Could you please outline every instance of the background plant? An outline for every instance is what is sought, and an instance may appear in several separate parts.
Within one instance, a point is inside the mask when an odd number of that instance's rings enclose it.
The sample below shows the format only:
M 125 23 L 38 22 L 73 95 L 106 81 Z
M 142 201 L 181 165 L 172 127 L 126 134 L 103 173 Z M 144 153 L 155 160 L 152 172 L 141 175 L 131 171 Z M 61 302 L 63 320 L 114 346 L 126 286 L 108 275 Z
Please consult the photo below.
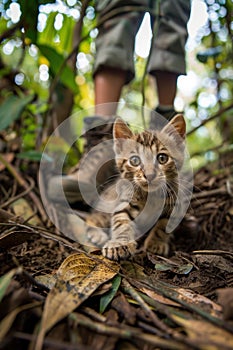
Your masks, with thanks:
M 12 146 L 14 140 L 18 140 L 18 151 L 33 160 L 40 159 L 40 153 L 34 153 L 42 150 L 43 143 L 58 124 L 74 112 L 85 110 L 94 104 L 92 73 L 95 50 L 94 40 L 98 32 L 94 1 L 52 0 L 42 0 L 32 1 L 22 0 L 14 1 L 8 0 L 1 3 L 0 33 L 0 88 L 0 136 L 4 144 L 3 150 Z M 233 29 L 232 13 L 233 9 L 233 0 L 198 0 L 205 5 L 209 16 L 205 26 L 200 29 L 195 40 L 196 44 L 190 48 L 187 44 L 188 68 L 188 75 L 198 80 L 191 96 L 184 96 L 181 89 L 177 97 L 185 111 L 189 131 L 188 142 L 194 166 L 197 167 L 209 160 L 215 159 L 220 149 L 229 149 L 233 139 L 233 130 L 231 126 L 232 112 L 233 68 L 233 49 L 232 45 Z M 122 100 L 128 103 L 140 104 L 142 102 L 141 85 L 146 59 L 135 55 L 137 78 L 123 91 Z M 152 109 L 157 101 L 148 77 L 145 88 L 146 106 Z M 80 154 L 80 144 L 78 146 L 71 162 L 76 162 Z M 55 140 L 59 149 L 64 149 L 64 140 Z M 81 130 L 82 120 L 76 127 Z M 182 88 L 182 77 L 179 84 Z M 67 138 L 71 131 L 67 130 Z

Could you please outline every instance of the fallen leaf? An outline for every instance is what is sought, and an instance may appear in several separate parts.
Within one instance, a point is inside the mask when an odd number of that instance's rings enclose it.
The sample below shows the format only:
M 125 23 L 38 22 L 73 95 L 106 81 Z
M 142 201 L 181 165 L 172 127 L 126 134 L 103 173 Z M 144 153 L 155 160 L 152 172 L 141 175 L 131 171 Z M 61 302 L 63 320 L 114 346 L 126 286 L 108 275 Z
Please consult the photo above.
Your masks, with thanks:
M 173 314 L 171 316 L 174 321 L 181 326 L 183 326 L 192 341 L 195 341 L 197 348 L 216 350 L 221 349 L 224 343 L 224 348 L 233 348 L 233 334 L 232 334 L 225 330 L 212 324 L 209 322 L 184 318 Z
M 214 266 L 222 271 L 230 273 L 233 273 L 233 269 L 232 264 L 229 264 L 229 259 L 227 259 L 227 257 L 211 254 L 209 255 L 202 254 L 204 255 L 198 254 L 196 254 L 195 257 L 199 265 L 202 264 L 209 264 L 210 266 Z
M 143 288 L 140 290 L 154 300 L 160 303 L 167 305 L 178 307 L 181 305 L 175 302 L 170 299 L 158 294 L 157 292 L 151 290 L 146 288 Z
M 221 311 L 221 307 L 208 298 L 202 295 L 196 293 L 191 290 L 182 288 L 179 288 L 175 291 L 179 294 L 178 299 L 183 300 L 188 303 L 191 304 L 200 306 L 204 304 L 210 307 L 210 314 L 213 316 L 218 316 Z
M 20 273 L 22 272 L 22 268 L 18 267 L 20 268 L 13 269 L 0 278 L 0 302 L 4 296 L 7 289 L 13 277 L 16 273 Z
M 117 292 L 121 282 L 121 277 L 119 276 L 117 276 L 113 279 L 112 284 L 112 288 L 106 294 L 101 297 L 100 302 L 100 313 L 103 313 L 109 304 L 110 303 Z
M 16 215 L 23 218 L 24 220 L 25 221 L 29 219 L 30 217 L 30 220 L 28 222 L 29 224 L 37 226 L 37 225 L 41 225 L 42 227 L 42 224 L 39 218 L 34 212 L 29 204 L 24 198 L 20 198 L 11 205 L 11 206 L 13 210 Z
M 53 327 L 58 322 L 74 310 L 84 301 L 101 285 L 114 277 L 120 269 L 118 263 L 111 261 L 101 256 L 93 255 L 93 258 L 87 256 L 83 253 L 77 253 L 67 257 L 58 270 L 56 283 L 54 287 L 49 293 L 46 299 L 41 325 L 41 329 L 37 341 L 35 349 L 36 350 L 42 349 L 44 337 L 47 331 Z
M 54 287 L 56 282 L 56 277 L 55 279 L 54 275 L 48 274 L 43 275 L 35 276 L 35 280 L 46 287 L 50 290 Z
M 223 318 L 226 320 L 233 320 L 233 288 L 226 288 L 224 289 L 217 289 L 218 299 L 219 304 L 223 307 Z
M 155 264 L 155 268 L 157 271 L 161 271 L 165 272 L 166 271 L 170 271 L 176 274 L 186 275 L 190 273 L 193 268 L 193 264 L 190 262 L 184 262 L 184 259 L 176 257 L 170 259 L 163 257 L 158 257 L 153 255 L 149 253 L 148 256 L 149 260 L 154 264 Z
M 0 341 L 3 341 L 4 338 L 10 329 L 13 323 L 17 316 L 20 312 L 34 308 L 42 304 L 39 302 L 34 302 L 32 303 L 20 306 L 15 309 L 8 314 L 0 323 Z
M 193 269 L 193 265 L 190 263 L 178 266 L 171 265 L 167 263 L 159 263 L 155 264 L 155 269 L 159 271 L 170 271 L 176 274 L 183 274 L 187 275 Z
M 0 248 L 6 250 L 21 244 L 31 239 L 33 234 L 33 238 L 37 237 L 38 236 L 30 231 L 23 230 L 25 231 L 14 231 L 8 232 L 0 236 Z
M 135 308 L 132 307 L 129 303 L 124 295 L 125 294 L 120 293 L 113 301 L 111 305 L 120 315 L 123 315 L 126 322 L 131 325 L 134 325 L 136 320 L 136 313 Z

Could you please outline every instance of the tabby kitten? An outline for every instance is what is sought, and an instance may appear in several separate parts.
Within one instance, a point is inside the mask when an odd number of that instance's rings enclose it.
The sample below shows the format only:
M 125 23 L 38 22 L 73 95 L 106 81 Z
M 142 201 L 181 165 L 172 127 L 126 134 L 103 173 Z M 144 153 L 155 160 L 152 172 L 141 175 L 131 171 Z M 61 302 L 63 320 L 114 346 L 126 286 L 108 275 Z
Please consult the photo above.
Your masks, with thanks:
M 96 206 L 97 210 L 90 215 L 86 220 L 88 227 L 87 235 L 90 242 L 102 248 L 102 254 L 106 257 L 113 260 L 126 259 L 134 254 L 137 246 L 136 241 L 140 236 L 146 233 L 144 244 L 145 249 L 158 254 L 165 255 L 169 254 L 169 243 L 170 235 L 166 230 L 167 224 L 175 205 L 178 188 L 178 174 L 182 166 L 184 158 L 185 121 L 182 115 L 178 114 L 160 131 L 144 131 L 140 133 L 133 133 L 122 119 L 116 118 L 113 129 L 113 139 L 116 164 L 119 171 L 119 176 L 115 183 L 105 190 Z

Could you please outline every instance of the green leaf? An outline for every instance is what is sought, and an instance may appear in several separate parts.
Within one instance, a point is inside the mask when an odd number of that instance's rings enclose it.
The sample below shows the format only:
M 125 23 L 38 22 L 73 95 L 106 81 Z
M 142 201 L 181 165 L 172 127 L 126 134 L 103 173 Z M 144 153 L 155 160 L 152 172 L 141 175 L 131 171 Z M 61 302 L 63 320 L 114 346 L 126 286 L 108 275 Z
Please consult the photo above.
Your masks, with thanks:
M 54 40 L 57 33 L 57 31 L 54 26 L 56 15 L 57 17 L 58 12 L 56 11 L 57 12 L 52 12 L 48 14 L 46 22 L 46 25 L 44 29 L 41 33 L 38 33 L 38 42 L 41 44 L 45 45 L 49 44 L 50 45 L 55 45 Z
M 59 53 L 53 48 L 50 46 L 42 44 L 37 45 L 42 55 L 46 57 L 50 63 L 50 68 L 54 75 L 55 75 L 59 74 L 61 82 L 75 93 L 77 93 L 78 89 L 77 85 L 75 81 L 75 74 L 73 71 L 66 63 L 64 64 L 65 59 L 64 56 Z
M 37 26 L 39 10 L 39 5 L 38 0 L 34 1 L 23 0 L 19 0 L 20 8 L 22 12 L 21 18 L 23 21 L 26 37 L 28 37 L 34 43 L 36 43 L 37 39 Z
M 35 97 L 32 95 L 22 97 L 14 96 L 16 95 L 11 95 L 6 99 L 0 107 L 0 131 L 5 129 L 14 121 L 20 117 L 23 111 L 26 107 L 32 100 Z
M 174 273 L 179 274 L 185 275 L 189 273 L 190 273 L 193 268 L 193 264 L 189 263 L 182 265 L 174 265 L 167 263 L 156 263 L 155 265 L 155 269 L 158 271 L 170 271 Z
M 8 287 L 13 277 L 17 272 L 21 272 L 21 268 L 16 268 L 18 269 L 13 269 L 1 277 L 0 278 L 0 301 L 2 300 L 5 294 L 6 290 Z
M 114 297 L 118 290 L 121 282 L 121 278 L 120 276 L 116 276 L 113 280 L 112 283 L 112 287 L 109 292 L 108 292 L 101 297 L 100 302 L 100 313 L 103 313 L 107 307 Z
M 19 153 L 17 156 L 17 158 L 33 161 L 39 161 L 37 162 L 41 161 L 41 160 L 43 153 L 38 151 L 33 150 L 29 150 L 31 151 L 23 152 Z
M 64 52 L 68 53 L 71 52 L 72 48 L 73 34 L 75 23 L 75 21 L 71 16 L 63 15 L 63 25 L 61 29 L 59 31 L 60 40 L 59 49 L 60 49 Z

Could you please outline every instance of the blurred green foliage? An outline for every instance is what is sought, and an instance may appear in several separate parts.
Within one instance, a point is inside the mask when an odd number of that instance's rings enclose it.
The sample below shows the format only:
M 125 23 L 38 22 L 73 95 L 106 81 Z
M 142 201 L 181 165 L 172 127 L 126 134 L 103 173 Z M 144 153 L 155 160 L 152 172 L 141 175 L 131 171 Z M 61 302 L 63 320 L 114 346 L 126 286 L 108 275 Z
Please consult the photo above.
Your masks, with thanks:
M 0 24 L 0 127 L 8 133 L 14 132 L 16 136 L 22 138 L 21 152 L 30 152 L 34 150 L 40 150 L 50 133 L 52 126 L 50 125 L 54 115 L 58 115 L 57 119 L 59 123 L 72 113 L 82 111 L 94 105 L 94 98 L 92 72 L 95 50 L 95 38 L 98 32 L 96 25 L 96 15 L 94 7 L 94 1 L 54 0 L 3 0 L 0 5 L 1 16 Z M 199 80 L 191 96 L 185 96 L 182 91 L 178 93 L 178 98 L 183 100 L 182 104 L 186 117 L 189 132 L 188 145 L 195 168 L 206 162 L 215 158 L 221 145 L 225 147 L 233 143 L 232 113 L 233 85 L 233 0 L 198 0 L 206 5 L 208 19 L 205 25 L 198 31 L 195 45 L 191 49 L 187 47 L 188 67 L 189 73 Z M 131 103 L 138 105 L 142 103 L 141 82 L 146 62 L 144 58 L 135 55 L 136 77 L 132 83 L 123 90 L 122 99 L 126 104 Z M 147 108 L 154 108 L 156 104 L 155 90 L 149 77 L 145 86 L 146 104 Z M 80 122 L 75 127 L 79 133 L 82 127 L 82 116 Z M 33 159 L 37 159 L 38 154 L 28 153 Z M 218 117 L 206 122 L 212 116 L 219 112 Z M 79 158 L 80 143 L 75 154 Z M 204 124 L 194 132 L 190 131 L 195 127 Z M 77 23 L 81 24 L 78 32 Z M 76 161 L 75 155 L 71 163 Z M 85 5 L 84 17 L 82 11 Z M 16 128 L 19 122 L 21 127 Z

